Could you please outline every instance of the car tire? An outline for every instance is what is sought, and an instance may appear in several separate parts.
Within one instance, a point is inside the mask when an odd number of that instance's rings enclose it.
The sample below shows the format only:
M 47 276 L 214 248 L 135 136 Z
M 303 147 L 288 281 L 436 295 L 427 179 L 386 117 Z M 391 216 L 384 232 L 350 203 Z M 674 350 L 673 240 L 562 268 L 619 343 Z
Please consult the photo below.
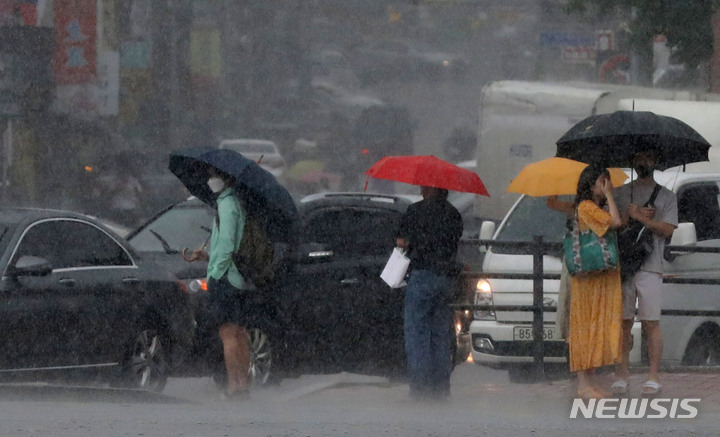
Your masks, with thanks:
M 261 387 L 276 383 L 281 379 L 278 373 L 273 366 L 273 344 L 268 334 L 263 330 L 259 328 L 248 328 L 248 339 L 250 350 L 250 363 L 248 381 L 251 387 Z M 227 374 L 224 365 L 224 361 L 221 360 L 217 368 L 213 374 L 213 379 L 218 387 L 224 388 L 227 383 Z
M 720 328 L 716 326 L 708 326 L 700 329 L 693 335 L 687 346 L 682 362 L 683 365 L 692 366 L 720 366 L 720 344 L 717 343 L 720 341 Z
M 130 388 L 139 389 L 160 393 L 165 387 L 170 372 L 169 351 L 165 349 L 168 343 L 158 329 L 145 328 L 135 334 L 128 349 L 123 367 L 123 386 Z

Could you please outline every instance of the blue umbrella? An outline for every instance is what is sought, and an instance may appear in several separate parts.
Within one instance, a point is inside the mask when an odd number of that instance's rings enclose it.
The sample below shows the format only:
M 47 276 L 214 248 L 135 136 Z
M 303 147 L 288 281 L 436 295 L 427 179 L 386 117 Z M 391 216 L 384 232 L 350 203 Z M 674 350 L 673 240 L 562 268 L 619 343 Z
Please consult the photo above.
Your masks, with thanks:
M 169 162 L 169 168 L 189 190 L 192 194 L 207 204 L 215 205 L 215 196 L 207 185 L 207 167 L 212 166 L 234 178 L 236 187 L 247 193 L 246 205 L 249 213 L 258 219 L 272 241 L 289 241 L 292 235 L 292 227 L 297 217 L 297 209 L 291 196 L 285 188 L 279 184 L 275 177 L 253 161 L 232 150 L 207 147 L 194 147 L 171 152 Z

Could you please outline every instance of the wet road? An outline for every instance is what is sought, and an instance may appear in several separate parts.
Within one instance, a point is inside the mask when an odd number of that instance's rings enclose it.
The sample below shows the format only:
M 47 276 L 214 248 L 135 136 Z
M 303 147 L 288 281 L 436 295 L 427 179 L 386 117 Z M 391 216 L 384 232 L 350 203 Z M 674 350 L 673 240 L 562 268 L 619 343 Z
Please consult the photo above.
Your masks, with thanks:
M 407 386 L 380 378 L 349 374 L 315 375 L 285 380 L 279 385 L 253 392 L 251 401 L 231 402 L 222 400 L 211 378 L 173 378 L 161 395 L 129 391 L 76 387 L 55 387 L 39 384 L 22 386 L 0 385 L 0 436 L 346 436 L 450 436 L 515 435 L 549 436 L 568 435 L 627 436 L 640 435 L 716 435 L 720 420 L 720 374 L 663 375 L 667 397 L 693 396 L 701 399 L 695 419 L 569 419 L 575 382 L 567 379 L 533 384 L 511 384 L 505 373 L 466 363 L 457 368 L 452 377 L 453 398 L 443 403 L 418 403 L 407 398 Z

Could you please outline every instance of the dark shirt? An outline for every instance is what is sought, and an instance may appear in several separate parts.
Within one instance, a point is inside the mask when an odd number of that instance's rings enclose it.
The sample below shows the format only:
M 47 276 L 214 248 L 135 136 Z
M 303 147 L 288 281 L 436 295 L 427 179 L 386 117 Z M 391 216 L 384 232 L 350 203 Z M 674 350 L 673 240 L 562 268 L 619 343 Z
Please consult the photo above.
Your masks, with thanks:
M 408 240 L 411 262 L 410 269 L 431 270 L 441 273 L 450 273 L 453 267 L 459 240 L 463 230 L 463 222 L 460 214 L 454 206 L 445 199 L 439 198 L 433 198 L 420 201 L 411 205 L 401 220 L 397 237 Z

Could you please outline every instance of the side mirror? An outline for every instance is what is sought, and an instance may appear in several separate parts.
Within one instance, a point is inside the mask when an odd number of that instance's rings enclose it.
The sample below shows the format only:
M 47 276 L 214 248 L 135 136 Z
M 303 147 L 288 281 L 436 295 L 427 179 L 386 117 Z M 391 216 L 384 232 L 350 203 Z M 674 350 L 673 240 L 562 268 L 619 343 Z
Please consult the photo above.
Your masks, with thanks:
M 689 246 L 697 244 L 697 237 L 694 223 L 690 222 L 685 222 L 683 223 L 679 223 L 678 226 L 673 233 L 669 246 Z M 672 251 L 666 247 L 664 255 L 665 260 L 672 262 L 681 253 Z
M 679 223 L 678 226 L 673 233 L 670 243 L 670 245 L 682 246 L 689 245 L 693 245 L 697 243 L 697 239 L 696 230 L 694 223 L 690 222 L 683 223 Z
M 496 226 L 495 222 L 487 220 L 482 222 L 479 235 L 479 239 L 484 240 L 491 240 L 496 230 Z M 487 250 L 486 246 L 482 245 L 479 249 L 481 253 L 485 253 Z
M 11 270 L 11 275 L 15 277 L 24 276 L 42 276 L 49 275 L 52 271 L 52 265 L 47 259 L 33 256 L 21 256 L 17 261 Z

